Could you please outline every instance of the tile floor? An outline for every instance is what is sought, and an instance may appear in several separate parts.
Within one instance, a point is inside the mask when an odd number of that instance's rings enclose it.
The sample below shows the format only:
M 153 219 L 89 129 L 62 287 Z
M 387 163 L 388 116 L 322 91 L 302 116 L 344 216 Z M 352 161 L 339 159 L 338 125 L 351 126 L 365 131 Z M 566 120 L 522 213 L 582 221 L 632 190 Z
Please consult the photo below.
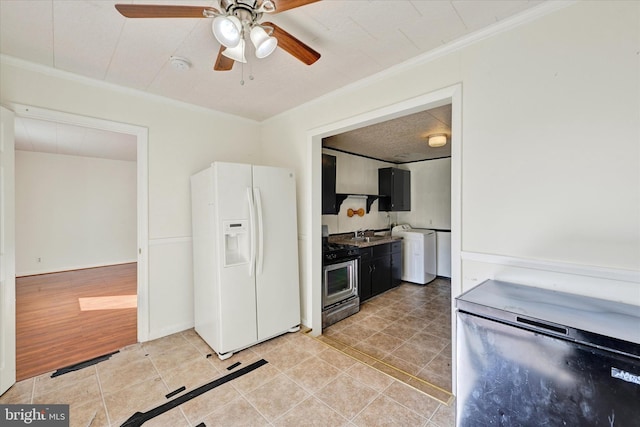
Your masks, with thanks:
M 229 373 L 226 367 L 241 361 L 240 368 L 262 358 L 270 362 L 248 374 L 226 383 L 147 422 L 143 426 L 196 426 L 203 422 L 206 426 L 386 426 L 390 425 L 407 426 L 446 427 L 454 425 L 454 406 L 448 406 L 384 374 L 301 332 L 285 335 L 242 351 L 225 361 L 221 361 L 215 356 L 206 358 L 212 351 L 192 329 L 153 341 L 126 347 L 105 362 L 53 378 L 47 374 L 21 381 L 0 397 L 0 403 L 69 403 L 71 413 L 71 426 L 119 426 L 136 411 L 144 412 L 167 402 L 165 395 L 182 386 L 188 391 Z M 398 323 L 398 333 L 387 329 L 394 326 L 389 317 L 417 318 L 421 311 L 432 311 L 446 300 L 443 284 L 437 284 L 433 297 L 420 296 L 412 285 L 402 286 L 392 291 L 390 296 L 398 299 L 395 304 L 381 307 L 383 299 L 377 298 L 363 305 L 362 318 L 370 317 L 368 325 L 377 320 L 374 316 L 384 320 L 379 326 L 383 334 L 396 337 L 404 336 Z M 441 314 L 411 336 L 439 331 L 442 325 L 437 321 Z M 416 307 L 409 312 L 399 313 L 398 301 L 414 301 Z M 383 356 L 401 358 L 403 343 L 388 349 Z M 353 320 L 334 329 L 348 335 L 345 330 Z M 372 344 L 375 333 L 359 341 Z M 448 346 L 445 342 L 432 361 Z M 423 366 L 418 373 L 428 367 L 431 361 Z
M 384 364 L 393 366 L 415 378 L 425 381 L 450 393 L 452 389 L 451 382 L 451 301 L 450 280 L 439 278 L 425 286 L 403 282 L 400 286 L 373 298 L 362 304 L 359 312 L 325 329 L 322 334 L 372 357 L 373 367 Z

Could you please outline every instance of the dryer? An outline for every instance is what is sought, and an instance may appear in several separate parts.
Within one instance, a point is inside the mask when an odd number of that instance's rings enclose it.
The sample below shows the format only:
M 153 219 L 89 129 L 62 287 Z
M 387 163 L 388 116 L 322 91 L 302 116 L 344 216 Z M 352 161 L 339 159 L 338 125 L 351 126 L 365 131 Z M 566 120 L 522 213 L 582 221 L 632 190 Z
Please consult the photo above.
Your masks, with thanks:
M 436 278 L 437 265 L 436 260 L 436 234 L 434 230 L 413 228 L 409 224 L 404 224 L 393 227 L 392 232 L 392 236 L 402 237 L 403 264 L 402 273 L 402 280 L 419 284 L 427 284 Z

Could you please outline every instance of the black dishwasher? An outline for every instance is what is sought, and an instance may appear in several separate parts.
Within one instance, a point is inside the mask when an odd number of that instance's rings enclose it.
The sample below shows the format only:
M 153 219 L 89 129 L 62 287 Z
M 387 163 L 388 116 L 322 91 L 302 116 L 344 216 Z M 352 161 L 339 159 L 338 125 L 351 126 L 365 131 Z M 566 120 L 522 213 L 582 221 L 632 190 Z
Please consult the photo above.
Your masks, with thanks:
M 457 426 L 640 426 L 640 307 L 636 306 L 504 282 L 488 280 L 457 298 Z

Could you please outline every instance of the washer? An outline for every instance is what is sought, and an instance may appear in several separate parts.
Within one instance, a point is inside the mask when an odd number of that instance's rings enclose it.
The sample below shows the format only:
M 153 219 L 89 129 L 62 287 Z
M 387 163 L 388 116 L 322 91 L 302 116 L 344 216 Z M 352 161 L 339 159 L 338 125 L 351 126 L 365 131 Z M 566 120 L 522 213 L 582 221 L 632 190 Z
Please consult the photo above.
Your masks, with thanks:
M 392 236 L 402 237 L 403 264 L 402 273 L 402 280 L 419 284 L 426 284 L 432 281 L 436 278 L 437 265 L 436 260 L 436 234 L 434 230 L 424 229 L 415 229 L 408 224 L 404 224 L 393 227 L 392 232 Z

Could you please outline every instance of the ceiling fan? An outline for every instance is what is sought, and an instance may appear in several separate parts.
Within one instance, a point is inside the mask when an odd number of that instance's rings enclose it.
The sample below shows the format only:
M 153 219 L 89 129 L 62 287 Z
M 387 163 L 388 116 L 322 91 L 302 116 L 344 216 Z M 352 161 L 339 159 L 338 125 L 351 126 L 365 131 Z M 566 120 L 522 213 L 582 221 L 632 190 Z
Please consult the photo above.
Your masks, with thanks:
M 246 62 L 245 53 L 245 37 L 248 37 L 255 48 L 255 53 L 258 58 L 266 57 L 279 47 L 299 60 L 308 65 L 315 63 L 322 55 L 272 22 L 260 22 L 264 13 L 273 14 L 285 11 L 319 1 L 320 0 L 219 0 L 220 10 L 213 7 L 203 6 L 161 5 L 135 4 L 116 4 L 115 7 L 119 13 L 128 18 L 212 18 L 212 30 L 216 39 L 220 42 L 221 46 L 213 69 L 217 71 L 226 71 L 231 70 L 235 62 Z

